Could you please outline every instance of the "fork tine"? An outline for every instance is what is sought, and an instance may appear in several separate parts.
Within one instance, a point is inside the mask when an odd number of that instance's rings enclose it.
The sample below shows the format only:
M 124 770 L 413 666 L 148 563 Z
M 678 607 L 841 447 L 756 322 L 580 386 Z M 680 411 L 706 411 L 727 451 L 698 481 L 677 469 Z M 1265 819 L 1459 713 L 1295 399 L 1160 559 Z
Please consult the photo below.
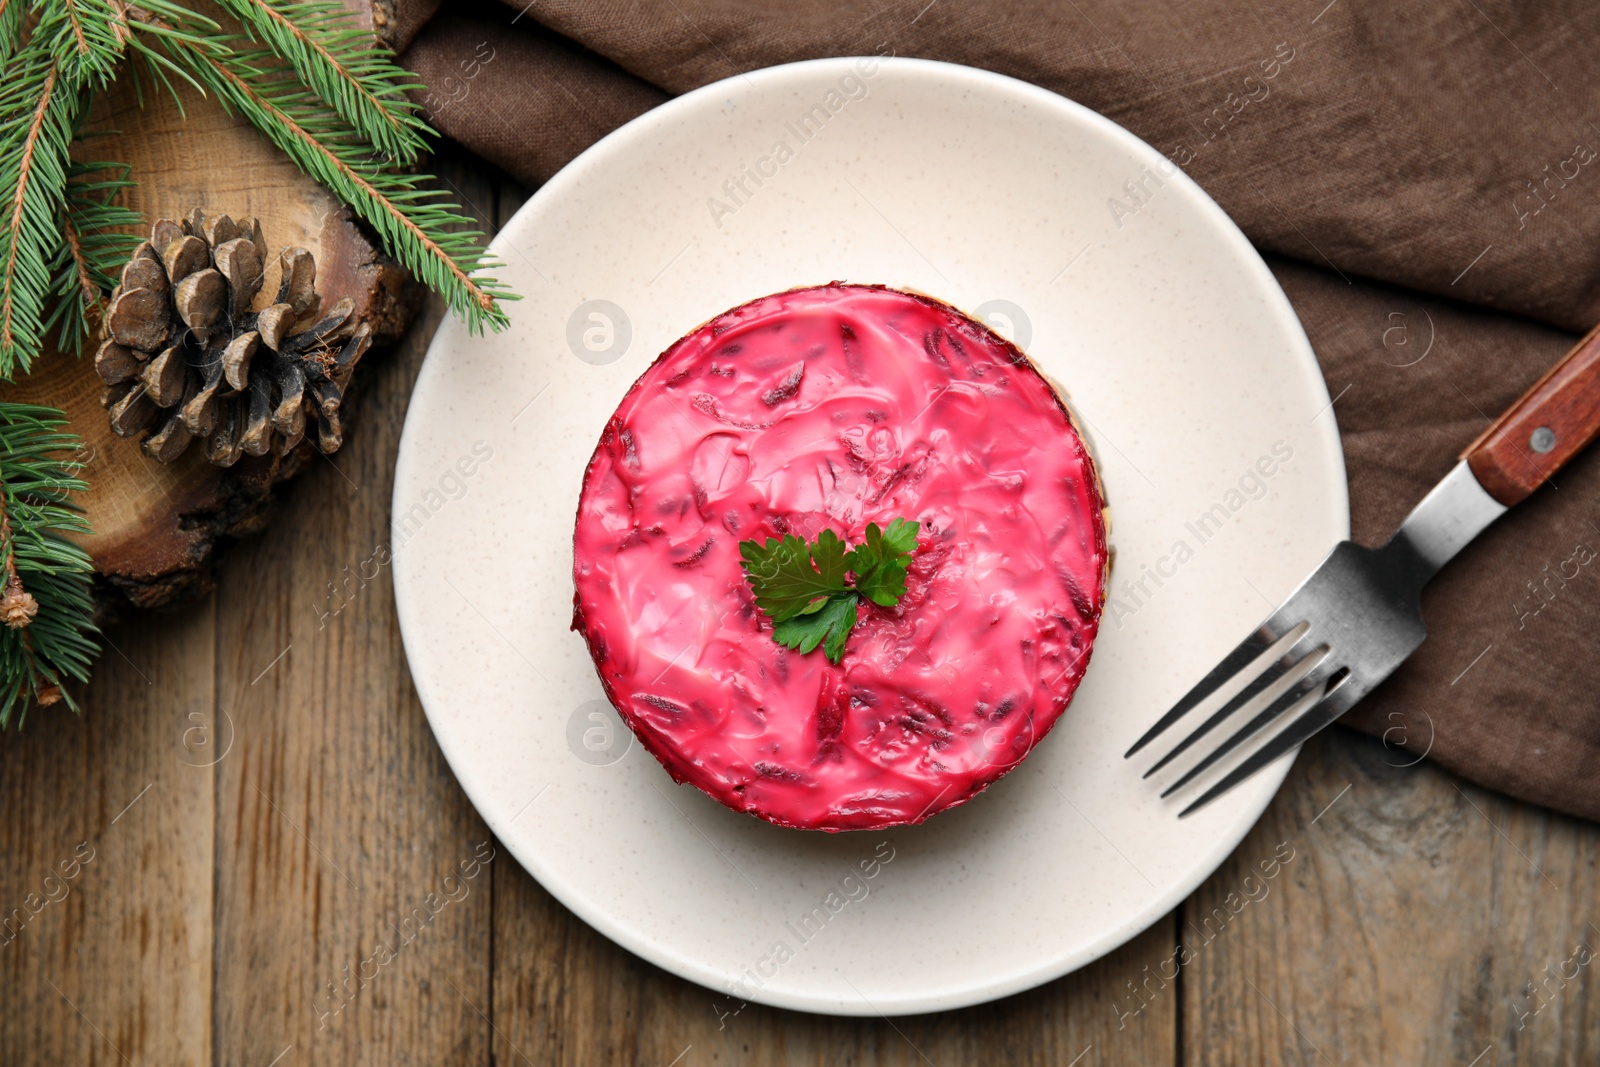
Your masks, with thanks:
M 1245 639 L 1183 697 L 1125 753 L 1125 758 L 1130 758 L 1181 718 L 1228 680 L 1233 677 L 1269 649 L 1283 634 L 1273 629 L 1273 624 L 1277 617 L 1275 614 Z
M 1302 635 L 1290 648 L 1270 663 L 1265 670 L 1220 709 L 1194 730 L 1148 770 L 1142 777 L 1149 778 L 1200 740 L 1217 725 L 1244 706 L 1315 652 L 1308 632 Z M 1325 654 L 1327 646 L 1319 646 Z
M 1331 670 L 1325 657 L 1317 666 L 1277 698 L 1164 791 L 1160 796 L 1165 797 L 1181 788 L 1324 684 Z
M 1349 701 L 1335 698 L 1350 680 L 1349 668 L 1340 668 L 1321 699 L 1203 795 L 1178 814 L 1181 819 L 1207 804 L 1308 739 L 1343 714 L 1359 697 L 1359 693 Z

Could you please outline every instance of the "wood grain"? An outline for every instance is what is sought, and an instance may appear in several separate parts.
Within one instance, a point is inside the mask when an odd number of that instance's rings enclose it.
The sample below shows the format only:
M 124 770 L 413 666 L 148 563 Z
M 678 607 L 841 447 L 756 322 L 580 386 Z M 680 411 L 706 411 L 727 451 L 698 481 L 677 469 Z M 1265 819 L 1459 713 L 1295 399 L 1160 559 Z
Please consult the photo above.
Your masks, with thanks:
M 270 253 L 264 293 L 277 291 L 277 251 L 289 246 L 305 247 L 315 255 L 324 307 L 348 295 L 373 329 L 377 346 L 393 343 L 407 329 L 421 298 L 403 270 L 375 247 L 344 206 L 238 118 L 228 115 L 214 100 L 186 92 L 186 119 L 168 93 L 147 91 L 141 107 L 131 78 L 122 78 L 108 95 L 98 98 L 91 128 L 116 132 L 92 141 L 93 156 L 129 162 L 140 185 L 129 191 L 126 204 L 149 219 L 185 217 L 192 209 L 260 218 Z M 102 385 L 93 368 L 91 343 L 82 359 L 46 353 L 38 371 L 0 392 L 8 399 L 50 404 L 66 410 L 74 431 L 84 438 L 85 475 L 92 487 L 81 499 L 94 530 L 82 541 L 100 573 L 139 607 L 165 606 L 210 587 L 210 560 L 219 540 L 256 531 L 265 523 L 273 485 L 298 472 L 309 458 L 309 448 L 281 463 L 276 457 L 247 457 L 228 470 L 211 466 L 197 446 L 166 466 L 142 454 L 137 441 L 112 434 L 100 397 Z
M 1500 503 L 1510 506 L 1522 501 L 1600 435 L 1600 327 L 1594 328 L 1534 384 L 1475 441 L 1463 453 L 1479 483 Z
M 0 1062 L 8 1064 L 210 1064 L 214 805 L 210 759 L 217 740 L 210 733 L 213 605 L 207 604 L 167 619 L 160 630 L 134 626 L 113 628 L 93 686 L 83 700 L 84 715 L 34 710 L 19 735 L 0 738 L 0 833 L 5 861 L 0 867 L 0 966 L 8 1003 L 0 1028 Z M 75 852 L 86 842 L 88 859 L 68 878 Z
M 1600 1006 L 1590 994 L 1593 966 L 1573 959 L 1580 943 L 1600 960 L 1600 934 L 1591 923 L 1600 912 L 1595 866 L 1599 837 L 1594 826 L 1498 797 L 1452 776 L 1412 754 L 1351 733 L 1329 730 L 1307 745 L 1279 798 L 1234 855 L 1183 908 L 1188 915 L 1207 914 L 1241 885 L 1249 864 L 1284 840 L 1299 851 L 1255 914 L 1229 928 L 1196 963 L 1186 989 L 1186 1018 L 1195 1020 L 1184 1062 L 1189 1065 L 1284 1064 L 1404 1064 L 1426 1067 L 1593 1063 L 1600 1037 Z
M 435 302 L 418 331 L 369 378 L 369 389 L 354 401 L 356 428 L 337 457 L 317 459 L 300 480 L 281 514 L 287 532 L 239 546 L 217 590 L 219 697 L 239 723 L 236 755 L 218 765 L 217 1046 L 220 1061 L 239 1064 L 292 1045 L 295 1063 L 396 1064 L 482 1063 L 488 1054 L 490 872 L 505 862 L 497 858 L 468 878 L 461 871 L 491 839 L 454 780 L 429 730 L 406 671 L 386 563 L 393 468 L 408 395 L 440 310 Z
M 1101 1062 L 1164 1063 L 1173 1060 L 1178 1002 L 1175 986 L 1147 985 L 1148 1004 L 1132 991 L 1172 953 L 1176 928 L 1170 916 L 1113 954 L 1066 978 L 999 1003 L 945 1014 L 893 1019 L 840 1019 L 748 1005 L 671 975 L 627 953 L 574 917 L 518 866 L 507 863 L 494 869 L 494 1045 L 496 1062 L 510 1064 L 670 1063 L 806 1064 L 890 1065 L 1004 1063 L 1060 1066 Z M 464 192 L 486 215 L 492 203 L 494 231 L 505 225 L 526 197 L 509 182 L 483 197 Z M 1095 1059 L 1094 1049 L 1114 1050 L 1115 1059 Z
M 386 572 L 362 583 L 363 565 L 388 538 L 390 478 L 410 386 L 440 311 L 434 307 L 353 404 L 359 423 L 335 461 L 319 460 L 289 489 L 272 533 L 233 551 L 214 599 L 175 615 L 113 629 L 80 717 L 35 713 L 19 736 L 0 737 L 0 964 L 9 1009 L 0 1018 L 0 1062 L 300 1067 L 305 1064 L 706 1065 L 1228 1065 L 1587 1066 L 1600 1050 L 1600 999 L 1591 995 L 1593 964 L 1570 964 L 1579 940 L 1600 951 L 1600 828 L 1492 796 L 1400 751 L 1340 730 L 1313 739 L 1257 828 L 1190 900 L 1121 950 L 1062 980 L 994 1004 L 929 1017 L 837 1019 L 736 1004 L 632 957 L 561 907 L 504 853 L 446 886 L 487 836 L 439 753 L 408 680 Z M 456 160 L 439 164 L 486 223 L 502 223 L 523 197 L 515 186 Z M 23 908 L 77 843 L 88 840 L 95 857 L 7 942 L 3 909 Z M 1177 978 L 1164 979 L 1180 942 L 1189 955 Z M 362 967 L 384 945 L 393 959 Z
M 572 915 L 517 866 L 509 864 L 495 871 L 495 1063 L 510 1065 L 671 1064 L 686 1067 L 713 1064 L 905 1067 L 991 1063 L 1059 1067 L 1114 1063 L 1164 1064 L 1173 1062 L 1177 997 L 1170 995 L 1134 1018 L 1119 1019 L 1116 993 L 1171 951 L 1174 928 L 1170 917 L 1111 955 L 1066 978 L 997 1003 L 938 1015 L 884 1018 L 833 1018 L 745 1004 L 671 975 L 621 949 Z

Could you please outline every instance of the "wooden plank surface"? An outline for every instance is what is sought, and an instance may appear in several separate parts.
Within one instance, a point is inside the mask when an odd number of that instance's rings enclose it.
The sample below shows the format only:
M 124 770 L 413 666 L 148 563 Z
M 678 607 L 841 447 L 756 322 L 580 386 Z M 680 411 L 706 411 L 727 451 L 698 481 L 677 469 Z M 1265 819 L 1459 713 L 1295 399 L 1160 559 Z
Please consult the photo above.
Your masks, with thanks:
M 1171 946 L 1174 930 L 1171 916 L 1115 953 L 1064 979 L 995 1003 L 938 1015 L 849 1020 L 744 1004 L 671 975 L 627 953 L 573 916 L 519 868 L 509 863 L 495 872 L 495 1063 L 524 1065 L 652 1064 L 697 1067 L 714 1064 L 898 1067 L 989 1064 L 1087 1067 L 1102 1063 L 1167 1064 L 1174 1062 L 1176 998 L 1152 1006 L 1142 1019 L 1121 1029 L 1113 1003 L 1117 991 L 1139 978 L 1142 966 Z
M 233 715 L 239 737 L 232 756 L 218 764 L 216 1029 L 219 1062 L 243 1064 L 286 1049 L 284 1064 L 462 1064 L 486 1062 L 491 881 L 479 858 L 495 848 L 435 745 L 406 670 L 387 566 L 393 469 L 408 396 L 440 311 L 435 301 L 422 328 L 367 373 L 344 447 L 334 458 L 320 458 L 297 483 L 269 534 L 235 550 L 217 592 L 218 701 Z M 483 180 L 457 174 L 455 182 L 480 197 L 490 192 Z
M 1093 1048 L 1113 1046 L 1139 1064 L 1172 1062 L 1178 1002 L 1171 996 L 1140 1014 L 1137 1028 L 1117 1013 L 1113 993 L 1136 981 L 1159 945 L 1171 943 L 1174 930 L 1170 916 L 1127 946 L 1076 974 L 999 1003 L 941 1015 L 894 1019 L 841 1019 L 748 1005 L 671 975 L 627 953 L 573 916 L 513 862 L 494 867 L 494 1061 L 503 1064 L 745 1064 L 850 1064 L 872 1067 L 895 1065 L 1000 1063 L 1059 1067 L 1075 1060 L 1081 1067 L 1097 1062 Z M 526 196 L 513 182 L 501 182 L 492 200 L 461 190 L 475 205 L 496 230 L 509 220 Z
M 211 714 L 214 679 L 214 605 L 205 603 L 153 626 L 134 624 L 112 628 L 81 718 L 54 708 L 31 712 L 22 733 L 0 739 L 0 856 L 0 966 L 7 1003 L 0 1021 L 0 1064 L 205 1064 L 211 1061 L 214 832 Z
M 1233 857 L 1179 910 L 1106 959 L 1039 989 L 967 1011 L 896 1019 L 839 1019 L 736 1004 L 634 958 L 574 918 L 497 848 L 446 767 L 408 681 L 385 565 L 393 464 L 407 400 L 438 306 L 398 351 L 373 364 L 345 449 L 292 486 L 268 534 L 233 549 L 214 598 L 176 616 L 141 616 L 114 630 L 79 719 L 51 711 L 0 742 L 0 908 L 27 916 L 0 944 L 8 1010 L 0 1018 L 0 1063 L 297 1065 L 304 1064 L 637 1064 L 1074 1065 L 1394 1064 L 1467 1067 L 1593 1063 L 1600 1059 L 1600 999 L 1590 995 L 1592 966 L 1575 960 L 1580 941 L 1600 953 L 1596 865 L 1600 828 L 1499 798 L 1380 742 L 1335 730 L 1309 744 L 1272 807 Z M 524 196 L 513 184 L 457 159 L 438 164 L 486 223 L 504 222 Z M 69 880 L 46 882 L 84 841 L 94 852 Z M 1186 965 L 1170 978 L 1180 943 Z
M 1600 1000 L 1592 995 L 1594 962 L 1600 962 L 1600 891 L 1595 867 L 1600 836 L 1595 826 L 1491 794 L 1400 750 L 1345 731 L 1332 731 L 1308 744 L 1279 797 L 1237 852 L 1184 907 L 1191 920 L 1223 905 L 1224 895 L 1239 888 L 1253 863 L 1285 840 L 1298 852 L 1257 912 L 1218 935 L 1187 975 L 1185 1018 L 1194 1020 L 1184 1062 L 1196 1065 L 1299 1064 L 1401 1064 L 1437 1067 L 1600 1063 Z

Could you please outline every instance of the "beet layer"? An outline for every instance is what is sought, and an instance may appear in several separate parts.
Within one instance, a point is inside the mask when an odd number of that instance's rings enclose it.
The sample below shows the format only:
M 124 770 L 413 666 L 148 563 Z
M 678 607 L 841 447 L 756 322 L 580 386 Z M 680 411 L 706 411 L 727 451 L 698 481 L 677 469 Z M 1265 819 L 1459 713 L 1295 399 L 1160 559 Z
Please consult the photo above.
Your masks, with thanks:
M 1084 674 L 1101 614 L 1107 557 L 1102 498 L 1091 458 L 1055 391 L 1010 343 L 946 304 L 888 288 L 835 284 L 763 297 L 721 315 L 672 345 L 635 383 L 607 424 L 585 474 L 575 533 L 575 627 L 585 637 L 606 692 L 641 741 L 672 774 L 732 808 L 784 826 L 835 831 L 914 823 L 971 798 L 1021 761 L 1056 723 Z M 840 664 L 778 646 L 741 570 L 739 542 L 832 530 L 855 545 L 870 521 L 884 527 L 899 516 L 922 524 L 905 595 L 893 609 L 864 603 Z

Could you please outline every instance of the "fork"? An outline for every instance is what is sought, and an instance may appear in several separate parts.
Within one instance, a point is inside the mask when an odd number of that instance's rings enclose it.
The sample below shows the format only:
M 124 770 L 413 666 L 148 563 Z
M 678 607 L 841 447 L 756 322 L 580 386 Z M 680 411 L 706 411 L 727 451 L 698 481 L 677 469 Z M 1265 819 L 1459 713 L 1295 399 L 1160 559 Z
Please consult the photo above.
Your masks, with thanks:
M 1242 687 L 1145 772 L 1146 779 L 1198 744 L 1218 725 L 1271 691 L 1274 697 L 1160 794 L 1164 798 L 1184 787 L 1240 748 L 1254 742 L 1243 760 L 1178 814 L 1186 817 L 1285 755 L 1345 713 L 1408 658 L 1426 637 L 1420 604 L 1423 587 L 1458 552 L 1505 511 L 1525 498 L 1592 441 L 1600 429 L 1600 327 L 1596 327 L 1466 448 L 1447 476 L 1416 506 L 1387 544 L 1375 550 L 1347 540 L 1338 543 L 1315 571 L 1265 621 L 1196 684 L 1126 752 L 1129 759 L 1210 698 L 1243 682 Z M 1284 725 L 1274 734 L 1266 731 L 1281 719 Z

